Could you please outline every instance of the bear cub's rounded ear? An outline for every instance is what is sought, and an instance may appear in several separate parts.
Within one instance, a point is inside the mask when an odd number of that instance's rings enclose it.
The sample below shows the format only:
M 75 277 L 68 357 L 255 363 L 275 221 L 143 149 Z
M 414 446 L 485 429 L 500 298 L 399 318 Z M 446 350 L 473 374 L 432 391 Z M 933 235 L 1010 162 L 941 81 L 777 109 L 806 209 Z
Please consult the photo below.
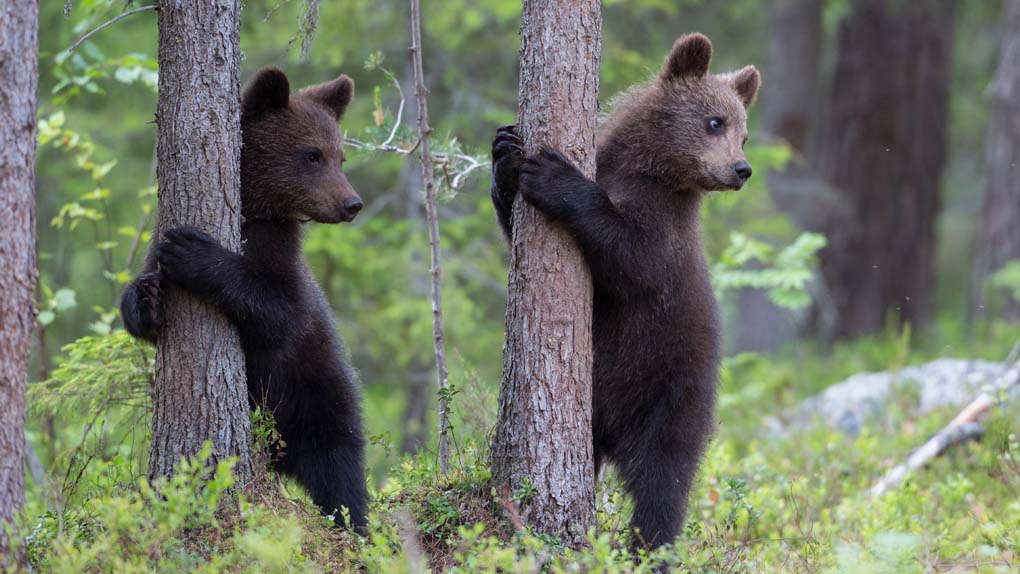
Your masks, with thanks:
M 290 90 L 289 82 L 283 71 L 273 66 L 260 70 L 243 91 L 241 107 L 241 115 L 243 120 L 252 120 L 272 110 L 281 109 L 288 107 Z
M 761 85 L 761 77 L 759 72 L 756 67 L 752 65 L 748 65 L 735 72 L 726 75 L 729 82 L 733 87 L 745 108 L 749 108 L 755 101 Z
M 707 76 L 712 56 L 712 44 L 708 37 L 700 33 L 691 33 L 678 38 L 664 63 L 660 75 L 661 80 L 682 79 L 698 79 Z
M 334 80 L 302 89 L 299 93 L 304 96 L 326 107 L 338 121 L 342 118 L 346 109 L 354 97 L 354 83 L 351 78 L 344 74 Z

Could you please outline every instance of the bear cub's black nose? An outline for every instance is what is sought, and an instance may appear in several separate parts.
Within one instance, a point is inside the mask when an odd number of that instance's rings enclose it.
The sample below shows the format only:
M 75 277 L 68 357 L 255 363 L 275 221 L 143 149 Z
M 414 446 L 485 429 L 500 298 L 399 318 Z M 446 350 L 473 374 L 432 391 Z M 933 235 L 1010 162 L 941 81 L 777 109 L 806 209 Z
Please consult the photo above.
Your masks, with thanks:
M 751 177 L 752 173 L 752 166 L 746 161 L 740 161 L 733 166 L 734 171 L 742 181 L 746 181 Z
M 363 207 L 363 203 L 361 199 L 357 198 L 349 198 L 344 200 L 343 207 L 346 211 L 352 215 L 357 214 Z

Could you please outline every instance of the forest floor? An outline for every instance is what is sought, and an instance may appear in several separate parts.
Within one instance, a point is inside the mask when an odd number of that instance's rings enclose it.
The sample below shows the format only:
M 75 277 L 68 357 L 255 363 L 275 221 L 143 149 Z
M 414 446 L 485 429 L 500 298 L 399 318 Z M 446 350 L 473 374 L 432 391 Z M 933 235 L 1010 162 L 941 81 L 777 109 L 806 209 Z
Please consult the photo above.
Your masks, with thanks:
M 785 417 L 808 397 L 849 375 L 868 370 L 895 370 L 940 356 L 942 351 L 928 352 L 897 335 L 839 346 L 821 353 L 806 347 L 776 356 L 742 355 L 727 360 L 721 387 L 718 431 L 700 471 L 684 533 L 674 544 L 635 556 L 626 551 L 629 504 L 611 470 L 600 481 L 597 497 L 598 525 L 584 548 L 567 549 L 554 537 L 531 533 L 514 518 L 514 510 L 527 503 L 527 493 L 501 493 L 490 487 L 485 434 L 460 421 L 453 473 L 441 478 L 433 452 L 399 458 L 376 487 L 368 536 L 362 537 L 334 528 L 309 505 L 299 486 L 264 472 L 235 496 L 228 463 L 212 469 L 199 464 L 186 465 L 175 479 L 154 489 L 136 479 L 129 446 L 121 454 L 92 462 L 61 510 L 37 496 L 29 511 L 29 557 L 38 572 L 367 572 L 384 574 L 434 572 L 467 573 L 760 573 L 773 572 L 855 574 L 1002 573 L 1020 570 L 1020 437 L 1016 425 L 1020 410 L 1014 402 L 999 404 L 985 417 L 983 439 L 958 445 L 881 497 L 868 492 L 881 476 L 952 419 L 958 409 L 949 405 L 920 414 L 917 393 L 893 393 L 882 411 L 865 422 L 856 437 L 818 421 L 787 432 L 774 432 L 774 419 Z M 999 334 L 967 356 L 1003 360 L 1018 335 L 1015 329 Z M 471 410 L 476 406 L 455 403 L 454 409 Z

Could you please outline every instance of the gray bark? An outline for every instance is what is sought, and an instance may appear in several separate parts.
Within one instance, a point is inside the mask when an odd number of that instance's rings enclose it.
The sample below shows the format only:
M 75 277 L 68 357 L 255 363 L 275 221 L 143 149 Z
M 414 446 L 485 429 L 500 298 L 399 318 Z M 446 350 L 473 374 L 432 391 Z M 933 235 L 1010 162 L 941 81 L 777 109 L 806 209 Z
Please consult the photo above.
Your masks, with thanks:
M 182 225 L 192 225 L 208 232 L 229 250 L 240 251 L 240 209 L 239 30 L 240 0 L 223 0 L 213 3 L 197 0 L 163 0 L 159 10 L 159 53 L 160 75 L 157 126 L 159 232 Z M 168 476 L 182 457 L 193 457 L 207 440 L 211 441 L 214 461 L 237 456 L 236 474 L 242 483 L 251 475 L 250 428 L 244 358 L 235 329 L 217 309 L 169 285 L 165 292 L 165 325 L 158 341 L 152 441 L 149 471 L 151 477 Z
M 25 396 L 28 362 L 35 317 L 34 295 L 36 284 L 34 166 L 35 153 L 38 68 L 38 3 L 34 0 L 11 0 L 0 6 L 0 569 L 11 557 L 4 528 L 17 518 L 24 506 Z
M 534 496 L 523 509 L 523 518 L 538 531 L 565 535 L 568 543 L 580 543 L 594 520 L 594 480 L 591 427 L 591 373 L 592 359 L 591 314 L 592 290 L 589 273 L 578 249 L 566 232 L 550 223 L 524 201 L 515 201 L 513 219 L 515 227 L 511 254 L 503 369 L 498 418 L 492 449 L 493 478 L 496 485 L 517 489 L 527 477 L 534 487 Z M 588 176 L 594 179 L 601 31 L 600 5 L 596 0 L 524 0 L 522 13 L 519 127 L 529 154 L 544 144 L 561 149 Z
M 1003 12 L 1005 28 L 1001 46 L 999 66 L 989 92 L 992 110 L 989 127 L 986 151 L 987 177 L 982 222 L 978 233 L 974 274 L 975 284 L 975 299 L 973 307 L 981 308 L 984 304 L 984 283 L 988 276 L 1009 262 L 1020 259 L 1020 0 L 1004 0 Z M 1010 301 L 1001 309 L 997 309 L 997 315 L 1020 319 L 1020 302 Z

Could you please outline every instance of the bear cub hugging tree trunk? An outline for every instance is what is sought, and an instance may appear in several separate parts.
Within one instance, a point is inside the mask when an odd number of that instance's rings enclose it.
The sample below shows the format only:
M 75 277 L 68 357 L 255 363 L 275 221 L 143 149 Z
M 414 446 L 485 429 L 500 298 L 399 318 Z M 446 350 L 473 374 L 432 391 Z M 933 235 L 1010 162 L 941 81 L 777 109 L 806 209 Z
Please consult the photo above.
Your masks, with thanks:
M 576 240 L 591 271 L 594 288 L 593 315 L 593 437 L 596 474 L 605 460 L 615 464 L 635 505 L 631 524 L 637 544 L 656 546 L 671 542 L 681 530 L 694 473 L 713 430 L 717 377 L 721 355 L 719 316 L 702 247 L 699 207 L 706 191 L 740 189 L 753 172 L 742 150 L 747 138 L 746 109 L 754 102 L 760 85 L 759 72 L 751 65 L 729 74 L 708 74 L 712 45 L 701 33 L 678 38 L 656 79 L 621 95 L 598 133 L 596 183 L 587 179 L 558 151 L 547 149 L 526 158 L 514 125 L 499 129 L 493 144 L 492 197 L 500 224 L 508 237 L 512 234 L 512 204 L 517 194 L 548 216 L 566 227 Z
M 363 204 L 341 170 L 344 157 L 342 137 L 337 124 L 354 95 L 354 83 L 346 76 L 290 94 L 288 78 L 277 68 L 261 70 L 243 92 L 241 110 L 242 145 L 241 184 L 243 255 L 228 251 L 207 234 L 195 228 L 182 227 L 166 231 L 164 241 L 152 245 L 141 274 L 127 287 L 120 306 L 126 329 L 134 336 L 155 342 L 162 325 L 161 293 L 168 282 L 218 307 L 238 329 L 244 351 L 250 404 L 271 409 L 284 444 L 277 454 L 276 468 L 300 482 L 326 515 L 347 509 L 353 527 L 364 528 L 367 499 L 359 386 L 352 368 L 347 363 L 325 298 L 301 254 L 302 222 L 338 223 L 352 221 Z

